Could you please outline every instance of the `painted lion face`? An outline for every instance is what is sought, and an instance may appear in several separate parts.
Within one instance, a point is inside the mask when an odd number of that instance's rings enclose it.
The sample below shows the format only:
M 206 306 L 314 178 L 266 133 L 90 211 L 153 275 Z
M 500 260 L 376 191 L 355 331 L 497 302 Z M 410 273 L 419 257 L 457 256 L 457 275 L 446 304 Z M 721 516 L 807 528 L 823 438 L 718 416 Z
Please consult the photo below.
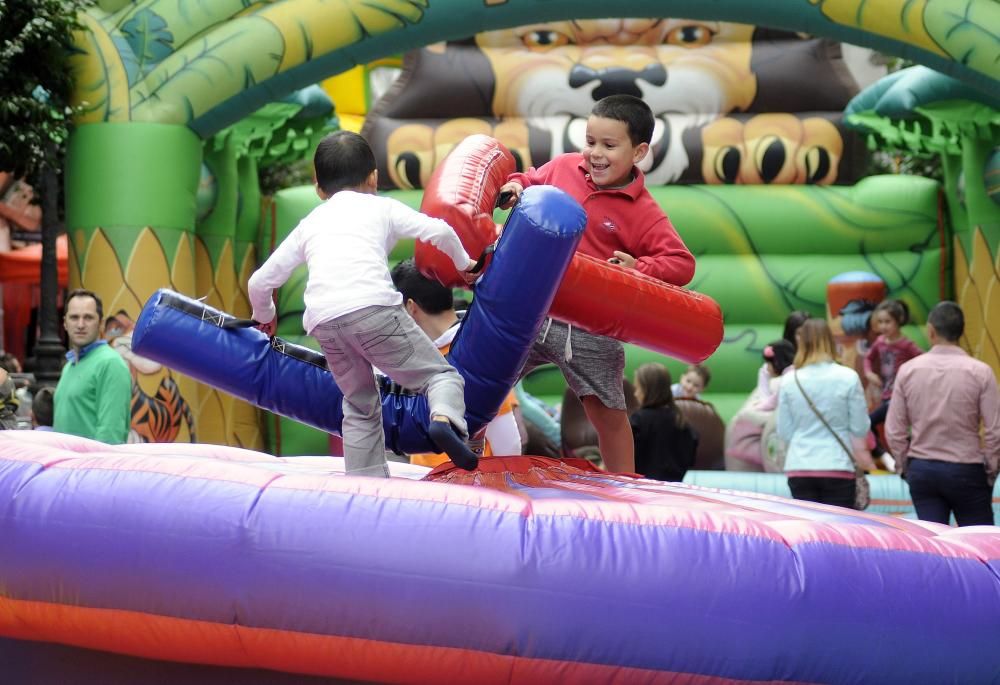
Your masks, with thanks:
M 551 156 L 583 147 L 585 120 L 595 102 L 608 95 L 620 93 L 638 96 L 648 103 L 658 119 L 650 154 L 641 166 L 654 184 L 675 180 L 689 164 L 681 139 L 683 131 L 709 122 L 730 111 L 747 109 L 756 94 L 756 79 L 750 67 L 752 25 L 675 19 L 607 19 L 544 23 L 478 34 L 475 41 L 492 64 L 496 80 L 493 102 L 494 114 L 503 117 L 523 117 L 532 125 L 550 132 L 552 143 Z

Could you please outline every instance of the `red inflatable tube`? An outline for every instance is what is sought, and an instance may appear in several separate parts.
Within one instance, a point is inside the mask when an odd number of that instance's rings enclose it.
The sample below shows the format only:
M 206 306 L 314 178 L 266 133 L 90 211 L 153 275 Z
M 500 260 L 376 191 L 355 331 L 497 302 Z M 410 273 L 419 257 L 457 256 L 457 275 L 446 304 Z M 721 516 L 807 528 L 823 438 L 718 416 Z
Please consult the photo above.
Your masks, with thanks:
M 424 192 L 421 208 L 423 213 L 446 220 L 455 230 L 471 257 L 478 259 L 485 248 L 497 239 L 497 227 L 492 217 L 498 191 L 512 172 L 516 170 L 514 158 L 505 146 L 489 136 L 478 134 L 465 138 L 446 158 L 433 174 Z M 449 287 L 466 287 L 465 283 L 456 270 L 450 258 L 428 243 L 418 241 L 415 247 L 415 260 L 419 270 L 427 277 L 435 279 Z
M 654 279 L 635 270 L 613 265 L 578 252 L 573 258 L 554 299 L 550 312 L 552 317 L 594 333 L 637 345 L 691 363 L 703 362 L 716 350 L 723 338 L 723 317 L 719 305 L 708 296 Z
M 710 297 L 647 277 L 638 271 L 616 266 L 577 252 L 570 265 L 555 297 L 550 313 L 552 317 L 593 333 L 604 335 L 692 363 L 704 361 L 716 350 L 723 338 L 723 319 L 720 306 Z M 425 192 L 421 208 L 424 213 L 444 219 L 454 227 L 469 254 L 476 258 L 496 238 L 497 228 L 491 216 L 498 191 L 515 168 L 513 156 L 499 141 L 484 135 L 474 135 L 467 138 L 454 149 L 434 173 Z M 429 244 L 418 243 L 415 250 L 416 262 L 422 273 L 450 287 L 462 287 L 464 283 L 448 257 Z

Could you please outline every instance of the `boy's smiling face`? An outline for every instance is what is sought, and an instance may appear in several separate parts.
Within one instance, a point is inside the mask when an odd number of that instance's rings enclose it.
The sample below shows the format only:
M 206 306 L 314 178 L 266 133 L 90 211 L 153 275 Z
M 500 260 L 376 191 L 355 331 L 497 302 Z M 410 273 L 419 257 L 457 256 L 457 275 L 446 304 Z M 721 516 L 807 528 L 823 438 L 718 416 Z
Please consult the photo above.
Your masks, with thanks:
M 622 121 L 591 115 L 588 120 L 586 131 L 586 144 L 582 152 L 593 182 L 600 187 L 613 187 L 627 185 L 631 179 L 632 168 L 648 154 L 649 145 L 645 142 L 633 147 L 629 134 L 627 124 Z
M 704 389 L 704 383 L 701 376 L 697 372 L 689 371 L 681 376 L 680 384 L 685 396 L 690 397 L 695 397 L 701 393 Z

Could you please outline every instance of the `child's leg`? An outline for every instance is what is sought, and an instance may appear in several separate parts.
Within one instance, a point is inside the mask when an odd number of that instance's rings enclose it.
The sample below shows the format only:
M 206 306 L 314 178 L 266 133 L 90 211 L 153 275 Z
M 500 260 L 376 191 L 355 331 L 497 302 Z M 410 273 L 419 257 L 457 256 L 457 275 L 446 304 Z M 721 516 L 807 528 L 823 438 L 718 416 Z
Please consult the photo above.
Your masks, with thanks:
M 319 325 L 311 332 L 322 348 L 335 381 L 343 394 L 343 413 L 342 434 L 347 474 L 388 478 L 389 474 L 386 460 L 381 410 L 381 398 L 371 366 L 357 349 L 354 327 L 369 320 L 364 314 L 367 310 L 362 310 Z
M 587 416 L 596 429 L 598 436 L 599 449 L 608 471 L 619 473 L 635 473 L 634 440 L 627 412 L 624 410 L 607 407 L 595 395 L 588 395 L 580 398 Z
M 457 466 L 471 470 L 477 466 L 478 458 L 461 442 L 468 438 L 468 427 L 465 418 L 464 380 L 455 368 L 448 364 L 437 348 L 402 308 L 388 309 L 388 323 L 380 332 L 379 342 L 368 349 L 370 361 L 403 387 L 427 395 L 432 425 L 428 427 L 431 438 L 440 449 L 446 452 Z M 447 431 L 443 430 L 441 424 L 447 425 Z
M 528 361 L 540 355 L 559 366 L 569 386 L 581 400 L 588 418 L 597 431 L 600 453 L 606 467 L 611 472 L 635 473 L 634 441 L 626 410 L 623 388 L 625 359 L 623 345 L 616 340 L 569 327 L 564 323 L 553 321 L 535 343 Z
M 874 456 L 879 457 L 885 452 L 885 448 L 880 438 L 878 427 L 886 421 L 889 404 L 889 400 L 883 400 L 879 406 L 869 413 L 870 425 L 870 430 L 875 440 L 875 447 L 872 451 Z

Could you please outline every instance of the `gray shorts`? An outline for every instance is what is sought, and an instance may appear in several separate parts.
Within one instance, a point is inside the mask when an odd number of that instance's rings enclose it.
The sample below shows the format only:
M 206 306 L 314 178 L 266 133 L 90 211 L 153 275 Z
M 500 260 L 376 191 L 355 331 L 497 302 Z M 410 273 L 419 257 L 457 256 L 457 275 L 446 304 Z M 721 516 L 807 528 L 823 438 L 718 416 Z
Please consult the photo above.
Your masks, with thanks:
M 544 325 L 532 347 L 522 372 L 522 377 L 536 367 L 546 363 L 551 363 L 559 367 L 569 386 L 578 397 L 593 395 L 606 407 L 622 410 L 626 409 L 623 387 L 623 376 L 625 365 L 624 349 L 622 343 L 611 338 L 591 334 L 562 322 L 553 320 Z M 569 335 L 570 345 L 566 344 Z

